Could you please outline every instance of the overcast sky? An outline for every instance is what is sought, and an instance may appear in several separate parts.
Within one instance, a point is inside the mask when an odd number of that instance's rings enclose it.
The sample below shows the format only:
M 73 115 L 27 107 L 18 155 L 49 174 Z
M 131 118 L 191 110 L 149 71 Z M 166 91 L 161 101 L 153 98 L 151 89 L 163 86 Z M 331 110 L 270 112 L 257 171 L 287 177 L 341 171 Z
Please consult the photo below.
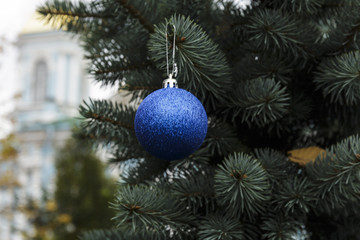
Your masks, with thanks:
M 6 114 L 10 112 L 13 106 L 12 102 L 10 100 L 15 93 L 16 89 L 16 67 L 17 53 L 16 48 L 8 43 L 14 43 L 25 22 L 32 14 L 35 10 L 37 5 L 43 3 L 43 0 L 0 0 L 1 4 L 0 13 L 0 138 L 2 137 L 10 131 L 10 122 L 3 118 Z
M 10 81 L 14 81 L 14 65 L 15 51 L 14 47 L 8 47 L 8 42 L 15 42 L 18 34 L 21 30 L 25 22 L 31 15 L 35 10 L 37 5 L 43 2 L 42 0 L 1 0 L 0 17 L 0 45 L 5 46 L 0 53 L 0 104 L 10 93 L 9 88 L 12 88 Z

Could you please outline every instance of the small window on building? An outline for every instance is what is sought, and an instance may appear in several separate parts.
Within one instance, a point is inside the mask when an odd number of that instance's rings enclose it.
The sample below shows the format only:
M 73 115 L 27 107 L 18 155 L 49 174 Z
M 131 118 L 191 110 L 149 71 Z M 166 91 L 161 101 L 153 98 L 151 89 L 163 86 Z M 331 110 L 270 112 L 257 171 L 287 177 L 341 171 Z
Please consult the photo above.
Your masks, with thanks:
M 46 95 L 47 84 L 48 74 L 47 66 L 45 62 L 46 61 L 40 60 L 35 64 L 35 68 L 33 84 L 33 98 L 34 102 L 40 102 L 45 101 Z

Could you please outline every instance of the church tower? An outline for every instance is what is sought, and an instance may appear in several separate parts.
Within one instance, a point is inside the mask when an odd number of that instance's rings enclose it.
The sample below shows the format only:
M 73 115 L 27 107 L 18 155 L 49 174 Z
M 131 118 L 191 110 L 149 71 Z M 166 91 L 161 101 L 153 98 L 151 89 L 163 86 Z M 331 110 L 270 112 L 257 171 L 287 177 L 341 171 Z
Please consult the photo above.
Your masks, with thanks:
M 21 95 L 16 104 L 16 109 L 14 115 L 16 124 L 15 129 L 16 135 L 21 144 L 19 162 L 26 174 L 21 175 L 30 190 L 26 193 L 28 197 L 39 197 L 41 193 L 39 187 L 52 191 L 51 179 L 54 175 L 54 164 L 53 160 L 55 148 L 70 136 L 71 120 L 77 113 L 77 109 L 82 100 L 88 97 L 89 81 L 86 77 L 85 63 L 83 59 L 83 53 L 78 41 L 68 34 L 45 25 L 39 20 L 39 16 L 35 14 L 26 24 L 18 39 L 19 59 L 19 79 Z
M 39 15 L 34 14 L 26 24 L 18 39 L 17 45 L 19 54 L 18 65 L 18 88 L 20 92 L 12 118 L 15 123 L 14 129 L 19 151 L 18 155 L 16 175 L 20 186 L 9 200 L 10 204 L 21 206 L 29 199 L 39 201 L 44 191 L 52 194 L 54 190 L 55 164 L 54 159 L 56 150 L 70 135 L 79 104 L 88 97 L 90 84 L 86 71 L 86 64 L 83 58 L 83 52 L 77 39 L 67 33 L 55 29 L 43 24 L 39 19 Z M 11 229 L 7 234 L 3 227 L 0 235 L 0 239 L 22 239 L 13 226 L 22 231 L 30 228 L 23 214 L 16 214 L 7 229 Z

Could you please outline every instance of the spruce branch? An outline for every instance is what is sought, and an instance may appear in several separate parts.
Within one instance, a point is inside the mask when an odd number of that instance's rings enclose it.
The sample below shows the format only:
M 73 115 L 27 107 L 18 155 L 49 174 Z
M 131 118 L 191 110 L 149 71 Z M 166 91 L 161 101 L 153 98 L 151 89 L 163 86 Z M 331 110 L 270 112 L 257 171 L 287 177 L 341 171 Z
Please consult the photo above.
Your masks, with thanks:
M 202 101 L 208 101 L 205 105 L 213 107 L 217 105 L 219 101 L 222 102 L 226 99 L 227 93 L 231 86 L 231 80 L 230 69 L 224 55 L 219 48 L 198 25 L 188 18 L 182 16 L 174 15 L 167 21 L 175 25 L 176 29 L 175 33 L 169 34 L 169 40 L 175 34 L 178 40 L 175 46 L 170 46 L 176 48 L 176 61 L 179 68 L 179 85 L 184 85 L 185 88 L 192 92 Z M 166 63 L 165 59 L 166 53 L 166 46 L 165 42 L 166 30 L 166 24 L 162 23 L 155 26 L 155 33 L 151 35 L 148 43 L 149 53 L 151 58 L 162 71 L 166 73 Z M 170 62 L 173 60 L 170 57 Z
M 325 0 L 310 0 L 312 1 L 305 0 L 301 0 L 299 1 L 295 1 L 291 2 L 291 8 L 293 12 L 309 14 L 310 15 L 316 14 L 320 9 Z M 290 2 L 285 2 L 288 3 Z
M 214 155 L 212 154 L 211 154 L 209 149 L 205 146 L 199 149 L 192 154 L 185 158 L 180 160 L 172 161 L 170 163 L 171 168 L 176 169 L 187 169 L 192 168 L 201 169 L 202 166 L 206 166 L 209 164 L 210 158 Z
M 290 168 L 290 164 L 286 156 L 283 154 L 279 152 L 272 149 L 266 148 L 264 149 L 255 149 L 254 152 L 254 157 L 259 160 L 263 167 L 267 172 L 270 180 L 272 182 L 277 182 L 281 181 L 287 177 L 289 173 Z
M 200 209 L 205 209 L 205 213 L 207 214 L 214 211 L 216 206 L 215 201 L 215 195 L 213 187 L 213 171 L 207 170 L 195 171 L 191 171 L 183 178 L 176 179 L 170 186 L 172 195 L 176 197 L 190 208 L 195 215 Z
M 323 9 L 319 14 L 317 21 L 313 21 L 313 19 L 309 19 L 308 24 L 313 33 L 309 42 L 308 47 L 320 57 L 327 56 L 334 56 L 343 53 L 359 49 L 359 43 L 357 35 L 359 34 L 359 26 L 360 20 L 358 14 L 360 7 L 359 5 L 355 6 L 344 4 L 345 5 L 329 9 Z
M 136 38 L 138 39 L 125 44 L 124 35 L 107 39 L 98 40 L 92 39 L 84 42 L 84 46 L 88 54 L 85 56 L 92 61 L 89 72 L 94 75 L 96 80 L 102 83 L 102 85 L 113 85 L 117 82 L 123 82 L 132 77 L 133 72 L 137 73 L 151 70 L 152 66 L 152 63 L 146 60 L 144 45 L 147 38 L 145 35 L 140 33 Z M 133 34 L 125 34 L 130 38 L 134 37 Z M 132 51 L 136 46 L 137 51 Z
M 319 156 L 313 164 L 306 164 L 306 170 L 313 185 L 317 198 L 317 202 L 319 207 L 329 213 L 334 209 L 343 207 L 350 202 L 356 201 L 360 201 L 360 184 L 358 174 L 360 167 L 360 159 L 358 154 L 360 151 L 360 141 L 359 136 L 352 136 L 345 139 L 339 143 L 331 147 L 327 152 L 325 156 Z
M 153 78 L 158 76 L 151 67 L 151 63 L 145 62 L 138 64 L 134 64 L 128 63 L 124 60 L 114 61 L 108 61 L 94 60 L 89 72 L 95 76 L 95 80 L 99 82 L 104 86 L 110 85 L 111 86 L 115 85 L 118 82 L 120 86 L 125 84 L 129 88 L 122 88 L 128 90 L 132 90 L 131 85 L 135 82 L 140 82 L 140 84 L 144 84 L 156 80 Z M 155 86 L 144 86 L 144 89 L 148 88 L 153 89 Z M 157 79 L 160 85 L 161 80 Z M 138 88 L 133 90 L 139 90 Z
M 117 157 L 116 161 L 120 164 L 119 168 L 123 171 L 119 183 L 122 185 L 135 186 L 140 184 L 144 184 L 148 185 L 149 181 L 153 181 L 154 179 L 158 177 L 168 168 L 169 164 L 167 161 L 161 160 L 151 156 L 144 151 L 141 155 L 138 149 L 134 149 L 134 153 L 130 151 L 130 154 L 127 154 L 127 158 L 126 161 L 119 162 L 119 156 L 115 156 Z M 135 156 L 132 158 L 128 158 L 131 154 Z
M 286 134 L 290 134 L 294 133 L 294 131 L 299 130 L 295 128 L 303 128 L 304 121 L 308 120 L 311 114 L 313 108 L 311 100 L 295 90 L 297 89 L 293 87 L 290 97 L 290 104 L 287 113 L 280 119 L 272 124 L 268 125 L 267 130 L 269 134 L 275 135 L 279 137 L 285 136 Z
M 276 83 L 273 79 L 266 79 L 259 78 L 247 81 L 238 87 L 233 97 L 233 105 L 232 109 L 234 110 L 233 117 L 233 121 L 237 116 L 241 115 L 241 121 L 250 124 L 254 123 L 260 127 L 264 126 L 281 118 L 288 112 L 289 101 L 290 99 L 285 87 L 282 87 L 280 83 Z
M 152 92 L 160 88 L 161 86 L 162 81 L 161 74 L 157 71 L 151 68 L 149 68 L 149 69 L 141 71 L 133 71 L 130 76 L 128 76 L 124 82 L 124 83 L 120 88 L 124 90 L 129 91 L 130 94 L 131 92 L 131 98 L 130 102 L 138 102 L 145 98 L 147 96 Z
M 250 239 L 246 235 L 244 230 L 245 226 L 237 219 L 224 215 L 217 215 L 211 214 L 213 215 L 209 215 L 199 223 L 198 239 L 203 240 L 226 240 L 235 239 L 233 240 L 240 239 Z
M 68 31 L 77 32 L 89 31 L 91 28 L 97 24 L 102 24 L 108 19 L 114 17 L 114 13 L 105 8 L 99 3 L 93 2 L 89 3 L 77 2 L 76 3 L 69 1 L 52 0 L 44 3 L 44 5 L 40 6 L 37 10 L 44 18 L 48 23 L 52 23 L 55 27 L 64 29 Z
M 80 240 L 105 240 L 103 239 L 110 240 L 126 240 L 124 239 L 132 240 L 139 239 L 140 235 L 139 237 L 136 233 L 133 233 L 133 235 L 127 235 L 126 233 L 116 230 L 91 230 L 93 231 L 88 231 L 83 233 L 80 237 Z
M 134 136 L 134 128 L 133 123 L 135 116 L 135 111 L 133 108 L 125 106 L 115 103 L 104 100 L 94 100 L 90 99 L 89 103 L 86 102 L 78 108 L 80 113 L 87 120 L 82 123 L 82 127 L 86 134 L 87 135 L 93 135 L 97 137 L 106 136 L 108 137 L 110 142 L 113 139 L 117 139 L 117 141 L 122 143 L 131 142 Z
M 184 0 L 180 1 L 179 0 L 175 1 L 170 2 L 174 2 L 175 8 L 173 12 L 190 17 L 192 19 L 196 19 L 200 23 L 204 21 L 205 19 L 207 20 L 211 19 L 212 15 L 211 14 L 213 10 L 214 6 L 213 2 L 208 0 Z M 212 27 L 208 25 L 207 26 L 205 25 L 201 27 L 203 27 L 208 29 Z
M 130 141 L 119 144 L 119 142 L 117 139 L 111 140 L 112 145 L 111 143 L 112 151 L 110 151 L 110 152 L 112 156 L 109 160 L 109 163 L 115 164 L 119 164 L 120 165 L 124 163 L 128 160 L 134 159 L 138 159 L 149 158 L 150 156 L 140 145 L 135 136 L 132 136 Z
M 352 29 L 351 27 L 350 33 L 348 33 L 344 42 L 343 47 L 344 45 L 343 49 L 345 49 L 351 46 L 351 44 L 355 44 L 356 49 L 359 49 L 359 45 L 356 44 L 356 41 L 358 41 L 358 36 L 360 33 L 360 21 L 358 22 L 353 24 Z
M 298 176 L 285 179 L 279 183 L 274 191 L 274 197 L 272 201 L 272 205 L 274 206 L 274 210 L 280 211 L 284 211 L 286 215 L 292 215 L 301 216 L 301 215 L 305 216 L 311 209 L 314 206 L 316 199 L 314 195 L 312 187 L 310 183 L 306 177 L 299 177 Z
M 83 102 L 86 107 L 80 106 L 79 113 L 84 117 L 88 119 L 96 120 L 100 122 L 109 123 L 118 127 L 129 129 L 133 129 L 134 127 L 132 123 L 129 120 L 125 122 L 122 118 L 126 115 L 123 113 L 135 111 L 129 107 L 125 106 L 115 103 L 104 100 L 95 100 L 90 99 L 90 103 Z
M 352 51 L 354 52 L 345 53 L 341 55 L 323 60 L 319 66 L 318 65 L 316 76 L 314 81 L 317 85 L 317 89 L 321 89 L 324 96 L 329 96 L 331 102 L 334 102 L 349 106 L 354 105 L 360 104 L 360 95 L 358 94 L 360 91 L 360 51 Z
M 338 27 L 339 23 L 332 17 L 327 16 L 327 14 L 322 14 L 319 18 L 317 22 L 309 21 L 309 28 L 313 33 L 310 37 L 308 46 L 314 54 L 314 55 L 319 56 L 327 55 L 336 51 L 342 44 L 343 28 Z
M 246 54 L 248 55 L 243 56 L 240 60 L 236 62 L 234 68 L 236 79 L 243 80 L 248 80 L 252 79 L 261 78 L 273 79 L 277 82 L 281 82 L 283 84 L 289 83 L 293 74 L 294 68 L 293 59 L 289 59 L 286 57 L 278 58 L 272 55 L 263 54 L 259 53 Z
M 139 69 L 143 69 L 143 68 L 151 65 L 151 63 L 149 62 L 144 62 L 138 65 L 133 65 L 121 67 L 119 67 L 111 69 L 112 68 L 104 69 L 100 69 L 93 72 L 94 75 L 113 73 L 123 72 L 133 70 Z
M 102 85 L 113 85 L 118 82 L 122 83 L 132 77 L 132 72 L 138 72 L 149 71 L 153 68 L 152 64 L 146 57 L 146 44 L 148 37 L 148 33 L 143 29 L 133 20 L 118 20 L 114 20 L 115 22 L 119 21 L 124 23 L 117 27 L 112 26 L 106 29 L 101 30 L 96 34 L 89 36 L 85 35 L 82 39 L 82 44 L 86 52 L 86 58 L 91 60 L 91 64 L 89 72 L 94 75 L 96 80 L 102 83 Z M 146 73 L 143 74 L 145 77 Z
M 337 8 L 347 6 L 356 7 L 354 6 L 359 6 L 360 3 L 358 1 L 348 0 L 344 0 L 340 1 L 336 0 L 326 0 L 324 4 L 323 3 L 323 7 L 330 8 Z
M 282 10 L 283 11 L 289 11 L 293 12 L 297 14 L 306 15 L 313 15 L 319 12 L 325 1 L 326 0 L 305 0 L 291 1 L 271 0 L 265 0 L 265 3 L 270 4 Z
M 74 5 L 74 3 L 70 1 L 64 1 L 54 0 L 51 2 L 47 1 L 44 6 L 38 8 L 38 12 L 46 16 L 50 17 L 61 16 L 65 16 L 70 17 L 75 19 L 78 18 L 108 18 L 113 17 L 113 15 L 107 14 L 102 14 L 94 12 L 87 12 L 85 11 L 89 9 L 88 6 L 81 2 L 78 2 L 79 5 Z M 83 10 L 82 12 L 78 12 L 79 10 Z M 50 14 L 53 16 L 48 16 Z
M 354 4 L 345 5 L 344 7 L 340 8 L 341 10 L 340 14 L 346 17 L 337 22 L 337 28 L 342 32 L 338 33 L 341 38 L 341 44 L 337 49 L 336 53 L 341 53 L 346 52 L 350 50 L 359 50 L 360 44 L 358 37 L 360 33 L 360 16 L 358 16 L 360 9 L 360 4 L 358 1 L 354 1 L 353 0 Z
M 126 186 L 122 187 L 117 194 L 115 203 L 112 204 L 113 208 L 116 209 L 117 213 L 113 219 L 117 222 L 117 226 L 119 227 L 126 224 L 134 231 L 145 234 L 153 232 L 160 237 L 165 237 L 167 229 L 170 227 L 171 230 L 181 234 L 189 228 L 192 218 L 181 204 L 174 199 L 164 191 L 156 188 L 146 187 L 141 185 L 132 187 Z
M 108 162 L 111 164 L 120 164 L 127 163 L 128 160 L 136 158 L 142 159 L 146 156 L 143 156 L 139 155 L 138 151 L 130 151 L 133 150 L 127 147 L 123 147 L 121 148 L 116 150 L 115 153 L 113 153 L 111 158 L 110 158 Z
M 299 26 L 301 23 L 295 18 L 289 15 L 284 14 L 282 11 L 265 9 L 256 11 L 253 16 L 249 16 L 249 22 L 245 26 L 249 36 L 249 42 L 252 42 L 255 48 L 273 54 L 288 55 L 295 56 L 294 62 L 299 57 L 303 57 L 307 55 L 306 51 L 304 49 L 304 45 L 302 38 L 305 33 L 299 32 Z
M 256 214 L 263 212 L 265 209 L 266 203 L 270 198 L 270 186 L 268 176 L 266 172 L 258 161 L 249 155 L 241 153 L 235 153 L 224 160 L 223 165 L 220 165 L 215 174 L 215 182 L 214 186 L 217 199 L 219 204 L 224 207 L 232 216 L 241 216 L 246 215 L 249 219 L 254 219 Z
M 117 139 L 115 138 L 109 139 L 109 137 L 107 136 L 101 136 L 99 135 L 95 136 L 94 134 L 88 133 L 82 130 L 81 130 L 77 132 L 72 134 L 74 138 L 75 138 L 83 140 L 91 140 L 95 142 L 101 143 L 102 142 L 108 143 L 110 141 L 116 142 Z
M 236 151 L 243 151 L 245 148 L 241 143 L 236 134 L 234 129 L 231 125 L 223 123 L 214 123 L 209 125 L 207 135 L 205 139 L 203 144 L 204 148 L 208 149 L 209 154 L 213 156 L 217 154 L 220 156 L 226 156 L 230 153 Z
M 264 232 L 262 236 L 263 239 L 272 240 L 284 240 L 293 239 L 300 227 L 299 228 L 300 223 L 292 218 L 283 214 L 284 213 L 279 212 L 275 214 L 274 213 L 267 216 L 263 218 L 263 222 L 261 226 L 261 228 Z
M 354 136 L 333 146 L 313 163 L 301 166 L 289 162 L 283 152 L 300 145 L 328 145 L 360 131 L 360 96 L 359 12 L 360 0 L 254 0 L 245 11 L 234 5 L 236 1 L 190 0 L 115 0 L 71 2 L 51 0 L 39 10 L 49 22 L 59 21 L 61 29 L 79 34 L 87 59 L 91 61 L 90 72 L 98 82 L 128 90 L 132 100 L 139 102 L 160 86 L 166 72 L 166 49 L 172 63 L 171 53 L 174 48 L 179 71 L 177 78 L 180 87 L 189 90 L 203 102 L 209 117 L 208 134 L 203 145 L 197 152 L 182 160 L 169 162 L 151 156 L 138 144 L 133 127 L 135 110 L 109 101 L 90 101 L 80 106 L 80 112 L 85 119 L 79 137 L 97 140 L 95 145 L 105 146 L 113 156 L 109 161 L 121 168 L 119 191 L 112 206 L 116 211 L 115 221 L 118 225 L 116 230 L 91 231 L 82 236 L 83 240 L 110 239 L 147 239 L 152 240 L 179 239 L 291 239 L 303 234 L 303 238 L 325 239 L 351 239 L 358 236 L 360 210 L 360 137 Z M 165 49 L 166 25 L 169 48 Z M 275 149 L 255 149 L 260 146 L 271 146 Z M 176 28 L 174 32 L 167 23 L 174 24 Z
M 154 32 L 154 28 L 152 23 L 146 19 L 144 15 L 130 3 L 132 1 L 126 0 L 117 0 L 118 3 L 122 5 L 121 6 L 128 10 L 128 11 L 133 17 L 139 21 L 141 25 L 143 25 L 145 29 L 147 29 L 149 33 L 153 33 Z

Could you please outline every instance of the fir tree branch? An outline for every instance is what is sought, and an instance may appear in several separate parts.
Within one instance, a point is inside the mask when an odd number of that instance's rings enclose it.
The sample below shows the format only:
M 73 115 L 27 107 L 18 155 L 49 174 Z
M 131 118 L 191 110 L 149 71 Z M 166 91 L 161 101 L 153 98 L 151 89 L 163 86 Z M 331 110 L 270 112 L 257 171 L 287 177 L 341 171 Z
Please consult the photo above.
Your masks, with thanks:
M 157 236 L 153 234 L 149 233 L 145 235 L 141 234 L 142 233 L 127 230 L 125 231 L 121 229 L 103 229 L 101 230 L 93 230 L 85 232 L 80 236 L 80 240 L 137 240 L 141 239 L 154 240 L 159 240 L 158 236 Z
M 84 105 L 80 106 L 79 109 L 80 114 L 88 120 L 83 122 L 83 128 L 84 132 L 88 137 L 93 135 L 97 137 L 106 136 L 110 139 L 117 139 L 117 141 L 122 143 L 129 142 L 134 138 L 134 128 L 133 123 L 135 116 L 135 110 L 132 108 L 120 105 L 120 104 L 110 102 L 103 100 L 98 100 L 94 101 L 90 99 L 90 103 L 84 102 Z
M 341 55 L 332 58 L 324 59 L 318 67 L 316 76 L 314 81 L 317 85 L 317 89 L 321 89 L 324 96 L 330 96 L 331 102 L 335 102 L 349 106 L 354 105 L 360 104 L 360 95 L 358 94 L 360 90 L 360 53 L 358 50 L 353 52 L 345 53 Z
M 119 166 L 122 171 L 122 175 L 120 181 L 121 184 L 126 185 L 133 186 L 141 184 L 149 185 L 149 181 L 153 181 L 157 177 L 158 177 L 168 168 L 169 164 L 167 161 L 161 160 L 151 156 L 143 150 L 139 150 L 139 146 L 135 146 L 134 151 L 127 151 L 125 155 L 117 152 L 117 155 L 114 155 Z M 127 157 L 126 161 L 120 162 L 118 158 L 119 156 L 120 158 L 124 155 L 128 156 Z M 131 154 L 133 156 L 131 159 Z
M 318 143 L 324 146 L 336 142 L 339 138 L 360 132 L 359 61 L 359 0 L 253 0 L 250 7 L 243 11 L 231 1 L 195 0 L 109 0 L 78 3 L 50 0 L 48 8 L 39 9 L 48 21 L 58 21 L 64 30 L 79 33 L 87 57 L 91 62 L 90 72 L 104 85 L 116 85 L 130 92 L 132 101 L 140 101 L 160 86 L 166 72 L 166 49 L 172 62 L 171 52 L 175 48 L 179 74 L 177 78 L 179 86 L 190 91 L 202 101 L 210 117 L 209 130 L 202 148 L 184 160 L 169 162 L 152 157 L 138 144 L 133 127 L 135 109 L 104 101 L 91 101 L 82 105 L 80 110 L 85 119 L 80 137 L 97 140 L 96 145 L 105 146 L 113 155 L 111 161 L 119 166 L 121 174 L 119 190 L 115 202 L 117 230 L 93 231 L 83 236 L 85 240 L 110 239 L 147 239 L 151 240 L 180 239 L 275 239 L 307 238 L 326 239 L 336 238 L 343 239 L 356 238 L 360 213 L 360 184 L 359 180 L 360 158 L 359 136 L 353 137 L 332 147 L 327 154 L 302 168 L 288 162 L 283 152 L 295 146 Z M 175 24 L 176 32 L 168 29 L 169 49 L 165 48 L 166 23 Z M 278 150 L 256 149 L 252 155 L 231 152 L 247 152 L 260 146 L 271 146 Z M 326 98 L 316 94 L 317 86 Z M 221 119 L 229 125 L 212 120 Z M 175 36 L 175 45 L 170 41 Z M 175 12 L 183 16 L 171 15 Z
M 124 90 L 129 91 L 131 94 L 131 98 L 130 102 L 134 102 L 136 103 L 140 101 L 150 94 L 152 92 L 160 88 L 161 88 L 162 79 L 161 74 L 153 69 L 147 69 L 143 71 L 136 71 L 131 73 L 131 77 L 128 77 L 120 88 Z
M 234 111 L 233 116 L 233 120 L 242 113 L 241 121 L 249 124 L 254 123 L 261 127 L 280 119 L 288 112 L 289 101 L 290 99 L 285 87 L 281 87 L 280 83 L 276 83 L 273 79 L 265 79 L 260 78 L 256 79 L 250 80 L 239 86 L 233 97 L 233 104 L 232 108 Z
M 176 61 L 179 68 L 179 85 L 184 84 L 186 89 L 192 92 L 202 101 L 206 100 L 205 105 L 212 108 L 222 102 L 227 98 L 226 92 L 231 90 L 231 79 L 230 70 L 224 54 L 220 50 L 219 48 L 198 25 L 188 18 L 182 16 L 174 15 L 168 21 L 175 25 L 176 29 L 175 35 L 184 40 L 180 42 L 176 42 Z M 166 72 L 166 64 L 165 60 L 166 52 L 165 40 L 166 30 L 166 24 L 162 23 L 155 27 L 155 33 L 151 35 L 148 43 L 149 51 L 151 59 L 155 62 L 158 68 Z
M 113 15 L 107 14 L 102 14 L 90 12 L 77 13 L 75 12 L 67 11 L 63 9 L 58 9 L 55 7 L 50 7 L 47 2 L 47 9 L 44 7 L 40 7 L 38 10 L 38 12 L 45 16 L 46 16 L 49 14 L 53 16 L 56 15 L 62 17 L 60 16 L 70 17 L 74 19 L 79 18 L 109 18 L 113 17 Z
M 265 4 L 270 4 L 275 7 L 283 11 L 289 11 L 293 12 L 297 14 L 306 15 L 313 15 L 317 13 L 321 8 L 324 4 L 324 0 L 310 0 L 312 1 L 306 0 L 291 1 L 271 0 L 264 0 Z
M 54 26 L 60 28 L 64 28 L 68 31 L 79 32 L 87 30 L 88 31 L 90 30 L 90 26 L 96 22 L 99 23 L 103 22 L 106 19 L 113 18 L 114 16 L 113 12 L 109 11 L 105 8 L 100 7 L 98 3 L 92 2 L 88 4 L 81 2 L 74 3 L 70 1 L 65 1 L 54 0 L 46 2 L 43 6 L 40 6 L 37 10 L 48 22 L 52 22 Z M 99 9 L 103 9 L 100 12 Z
M 334 209 L 343 207 L 348 203 L 354 201 L 360 201 L 360 187 L 359 180 L 357 175 L 360 168 L 360 159 L 358 155 L 360 151 L 360 140 L 358 136 L 351 136 L 332 147 L 327 151 L 326 156 L 319 156 L 313 164 L 306 164 L 306 170 L 312 183 L 313 183 L 314 191 L 318 197 L 317 199 L 318 207 L 323 210 L 329 213 Z
M 100 121 L 101 122 L 105 122 L 110 123 L 119 127 L 121 127 L 129 129 L 133 129 L 133 126 L 127 124 L 121 121 L 117 121 L 105 116 L 97 115 L 99 114 L 92 112 L 91 114 L 89 111 L 89 115 L 87 115 L 88 120 L 89 118 Z
M 154 71 L 151 67 L 151 63 L 145 63 L 135 64 L 129 63 L 123 60 L 113 61 L 112 62 L 108 61 L 103 61 L 100 59 L 96 59 L 93 63 L 90 69 L 90 73 L 94 75 L 96 80 L 102 83 L 102 85 L 113 85 L 118 82 L 123 83 L 130 85 L 132 81 L 149 82 L 150 77 L 154 77 L 153 71 Z M 159 87 L 161 82 L 159 81 Z
M 115 68 L 111 69 L 112 68 L 104 69 L 100 69 L 93 72 L 93 74 L 98 75 L 100 74 L 115 73 L 127 71 L 133 70 L 137 70 L 145 68 L 149 66 L 151 66 L 151 62 L 144 62 L 136 66 L 135 64 L 134 64 L 122 67 Z
M 345 12 L 350 15 L 345 23 L 346 25 L 350 25 L 350 30 L 348 31 L 344 34 L 341 36 L 345 35 L 345 39 L 343 40 L 342 45 L 337 51 L 338 52 L 343 52 L 347 49 L 355 50 L 353 49 L 359 50 L 358 35 L 360 34 L 360 18 L 357 14 L 360 10 L 360 2 L 359 5 L 355 7 L 350 7 L 343 10 L 343 12 Z M 350 47 L 354 44 L 353 48 Z M 346 28 L 343 29 L 347 29 L 347 26 Z
M 96 120 L 100 122 L 109 123 L 116 126 L 125 128 L 130 129 L 134 129 L 134 126 L 124 122 L 123 121 L 115 120 L 109 117 L 102 115 L 101 114 L 94 111 L 89 111 L 85 112 L 83 108 L 80 105 L 80 111 L 81 115 L 82 115 L 88 119 L 91 119 Z M 85 103 L 87 107 L 91 108 L 90 107 L 90 106 Z M 92 105 L 95 102 L 91 102 Z
M 240 141 L 237 136 L 234 129 L 230 125 L 222 123 L 212 123 L 208 128 L 207 136 L 204 141 L 204 148 L 208 149 L 209 154 L 213 156 L 217 154 L 220 156 L 224 157 L 231 153 L 235 151 L 244 151 L 245 147 Z
M 127 34 L 127 30 L 119 32 L 119 36 L 108 38 L 110 39 L 88 39 L 84 45 L 88 53 L 86 57 L 92 61 L 92 64 L 89 71 L 95 75 L 95 79 L 102 82 L 103 85 L 113 85 L 117 82 L 119 82 L 134 78 L 133 72 L 151 71 L 152 67 L 152 63 L 146 60 L 146 50 L 144 45 L 147 38 L 141 31 L 137 36 L 132 33 Z M 130 38 L 130 42 L 126 41 L 124 36 Z M 135 47 L 138 51 L 134 52 Z M 136 38 L 136 41 L 131 39 Z
M 245 26 L 249 36 L 249 40 L 256 48 L 269 53 L 270 54 L 278 54 L 283 55 L 296 56 L 293 60 L 295 63 L 297 59 L 307 56 L 302 38 L 308 34 L 305 32 L 299 32 L 299 25 L 301 24 L 297 19 L 278 10 L 261 9 L 255 12 L 254 15 L 249 17 L 249 22 Z
M 215 195 L 213 187 L 213 171 L 209 170 L 205 171 L 197 171 L 195 170 L 189 171 L 185 178 L 176 179 L 170 186 L 172 195 L 176 197 L 190 208 L 194 214 L 198 213 L 200 208 L 203 209 L 205 208 L 205 213 L 207 214 L 215 210 Z
M 245 227 L 238 219 L 227 216 L 215 215 L 209 215 L 199 223 L 199 228 L 198 235 L 198 239 L 205 240 L 224 240 L 231 239 L 236 240 L 247 239 L 251 239 L 246 234 L 244 230 Z
M 173 169 L 190 169 L 192 168 L 196 169 L 200 169 L 204 166 L 208 166 L 210 159 L 213 155 L 209 152 L 209 148 L 205 147 L 202 147 L 198 150 L 184 159 L 179 160 L 170 162 L 170 167 Z
M 277 151 L 267 148 L 265 149 L 255 149 L 254 152 L 254 157 L 259 160 L 263 167 L 267 172 L 269 176 L 270 181 L 273 182 L 277 182 L 281 181 L 286 178 L 289 174 L 290 167 L 290 163 L 285 155 Z
M 121 143 L 116 139 L 112 140 L 112 145 L 110 146 L 114 149 L 110 152 L 113 156 L 109 159 L 109 163 L 121 165 L 127 161 L 128 160 L 134 159 L 138 159 L 151 158 L 150 154 L 145 151 L 140 145 L 135 136 L 131 136 L 131 137 L 130 141 L 126 142 L 121 142 Z M 123 175 L 127 175 L 124 172 Z
M 355 24 L 350 31 L 351 32 L 347 35 L 345 40 L 344 43 L 343 49 L 345 49 L 349 47 L 353 42 L 356 38 L 355 39 L 356 35 L 360 32 L 360 22 L 359 22 Z
M 215 173 L 215 182 L 214 187 L 218 203 L 226 208 L 229 214 L 239 217 L 245 214 L 249 219 L 254 219 L 256 214 L 263 212 L 265 209 L 266 202 L 270 199 L 270 186 L 267 174 L 258 161 L 250 156 L 242 153 L 236 153 L 228 157 Z
M 261 228 L 263 231 L 262 239 L 273 240 L 279 240 L 292 239 L 300 229 L 300 222 L 296 221 L 293 217 L 287 216 L 280 212 L 276 212 L 278 213 L 273 213 L 263 218 L 263 222 L 261 226 Z
M 86 56 L 90 59 L 95 59 L 100 58 L 105 61 L 110 59 L 128 61 L 138 63 L 147 62 L 144 56 L 146 53 L 146 49 L 145 45 L 149 35 L 147 31 L 146 31 L 136 24 L 136 20 L 129 19 L 125 20 L 122 19 L 118 20 L 114 19 L 113 21 L 117 23 L 119 21 L 118 26 L 107 26 L 103 29 L 99 29 L 96 35 L 86 36 L 81 40 L 85 43 L 83 45 L 87 53 Z
M 127 239 L 132 240 L 138 239 L 139 236 L 133 237 L 135 236 L 127 236 L 126 239 L 123 232 L 116 230 L 91 230 L 93 231 L 84 232 L 80 237 L 81 240 L 105 240 L 103 239 L 112 240 L 123 240 Z
M 127 9 L 130 14 L 135 18 L 139 20 L 139 22 L 143 25 L 145 29 L 147 29 L 149 33 L 153 33 L 154 32 L 154 28 L 152 23 L 147 20 L 142 14 L 141 12 L 137 10 L 134 6 L 130 4 L 128 0 L 117 0 L 118 3 L 122 5 L 125 9 Z
M 101 142 L 103 141 L 108 143 L 110 141 L 116 141 L 116 138 L 109 138 L 108 136 L 102 135 L 103 136 L 99 135 L 89 134 L 84 131 L 82 132 L 78 132 L 72 135 L 76 138 L 82 139 L 85 140 L 87 139 L 95 141 L 95 140 L 99 142 L 99 141 Z
M 278 82 L 285 84 L 289 83 L 294 72 L 294 68 L 293 59 L 284 58 L 278 58 L 273 55 L 269 55 L 258 52 L 257 53 L 253 53 L 243 56 L 238 62 L 237 60 L 234 67 L 236 79 L 243 80 L 247 80 L 259 78 L 273 79 Z
M 140 233 L 154 232 L 159 236 L 166 237 L 166 226 L 170 226 L 173 231 L 181 233 L 182 231 L 186 232 L 186 229 L 189 228 L 189 224 L 192 220 L 192 217 L 185 211 L 181 207 L 182 205 L 161 190 L 143 186 L 137 186 L 130 188 L 128 185 L 121 188 L 116 196 L 116 202 L 111 205 L 118 211 L 114 219 L 117 222 L 118 226 L 125 224 L 132 226 L 133 231 L 136 231 Z
M 312 187 L 310 183 L 306 177 L 299 177 L 295 177 L 287 178 L 277 184 L 276 188 L 273 193 L 274 197 L 272 201 L 272 205 L 274 206 L 274 210 L 280 211 L 284 211 L 286 215 L 305 216 L 311 209 L 315 204 L 316 200 Z

